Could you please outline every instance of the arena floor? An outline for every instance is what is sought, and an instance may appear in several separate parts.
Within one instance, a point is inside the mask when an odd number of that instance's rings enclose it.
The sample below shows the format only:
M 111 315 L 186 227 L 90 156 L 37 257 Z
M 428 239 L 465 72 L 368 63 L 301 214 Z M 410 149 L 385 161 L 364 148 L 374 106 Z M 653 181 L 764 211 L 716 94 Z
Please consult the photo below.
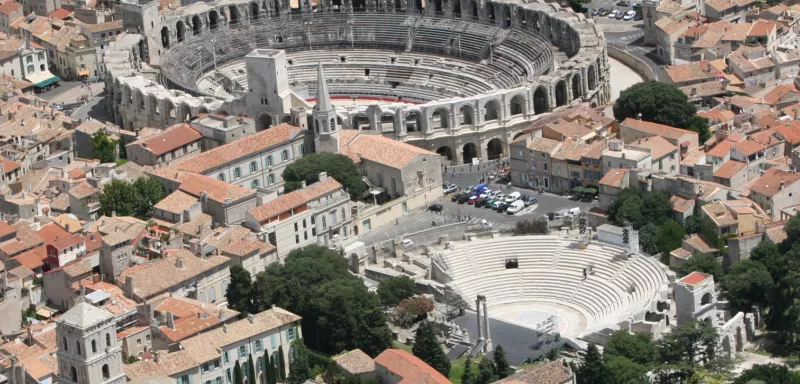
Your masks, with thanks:
M 575 338 L 583 332 L 587 326 L 587 322 L 584 316 L 577 311 L 565 306 L 553 303 L 540 302 L 540 303 L 515 304 L 498 306 L 489 309 L 489 317 L 511 323 L 527 328 L 544 331 L 545 322 L 552 317 L 555 324 L 556 324 L 555 331 L 568 338 Z

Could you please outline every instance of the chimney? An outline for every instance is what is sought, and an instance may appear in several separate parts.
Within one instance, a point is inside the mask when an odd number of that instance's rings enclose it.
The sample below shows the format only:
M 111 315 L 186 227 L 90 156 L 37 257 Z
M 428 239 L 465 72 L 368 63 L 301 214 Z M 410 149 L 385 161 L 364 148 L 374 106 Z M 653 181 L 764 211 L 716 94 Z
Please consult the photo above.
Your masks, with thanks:
M 223 308 L 219 308 L 218 315 L 218 319 L 221 320 L 223 319 L 224 315 L 224 310 Z
M 319 181 L 321 182 L 326 181 L 328 177 L 327 172 L 321 172 L 319 175 Z
M 306 181 L 304 180 L 302 180 L 301 183 L 301 189 L 305 189 L 307 185 Z
M 225 334 L 229 333 L 228 325 L 227 324 L 223 324 L 223 331 Z
M 255 316 L 252 314 L 248 314 L 248 318 L 247 316 L 248 321 L 252 324 L 254 324 L 255 320 Z
M 183 269 L 184 267 L 183 262 L 183 258 L 180 256 L 178 256 L 176 260 L 176 267 L 179 269 Z
M 168 311 L 167 314 L 167 320 L 166 318 L 167 323 L 167 327 L 171 329 L 171 330 L 175 330 L 174 317 L 173 313 L 170 311 Z
M 692 89 L 691 87 L 691 96 L 697 96 L 697 90 L 694 86 Z
M 161 351 L 157 350 L 153 351 L 153 361 L 157 363 L 159 363 L 161 359 L 160 360 L 160 355 Z
M 785 183 L 782 179 L 780 182 L 780 188 L 781 190 L 785 188 Z
M 100 280 L 100 275 L 98 274 L 93 274 L 93 283 L 97 283 L 100 282 L 101 278 Z

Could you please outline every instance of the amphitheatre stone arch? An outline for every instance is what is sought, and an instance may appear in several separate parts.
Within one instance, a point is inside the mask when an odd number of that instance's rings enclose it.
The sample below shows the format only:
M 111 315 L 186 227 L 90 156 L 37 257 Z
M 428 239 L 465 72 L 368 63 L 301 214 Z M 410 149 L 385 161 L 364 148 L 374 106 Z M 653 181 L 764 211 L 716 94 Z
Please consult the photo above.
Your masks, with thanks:
M 462 4 L 461 0 L 453 0 L 453 8 L 452 13 L 454 18 L 459 19 L 463 18 L 462 17 Z
M 560 107 L 565 105 L 569 102 L 567 86 L 565 80 L 558 80 L 555 85 L 555 101 L 556 107 Z
M 502 21 L 501 25 L 505 28 L 509 28 L 511 26 L 512 20 L 512 10 L 511 12 L 512 6 L 508 4 L 505 4 L 502 8 Z
M 484 103 L 483 107 L 484 115 L 483 113 L 484 122 L 503 120 L 502 105 L 499 100 L 495 99 L 490 99 Z
M 144 93 L 140 90 L 137 89 L 134 95 L 134 98 L 135 108 L 143 112 L 146 110 L 146 105 Z
M 173 101 L 169 99 L 165 99 L 164 103 L 166 112 L 165 115 L 170 121 L 175 121 L 173 120 L 177 117 L 175 105 Z
M 183 21 L 182 20 L 178 20 L 175 27 L 176 31 L 177 39 L 178 42 L 182 42 L 184 40 L 185 36 L 185 25 Z
M 469 17 L 473 20 L 478 20 L 479 16 L 479 9 L 478 4 L 476 0 L 470 0 L 468 3 L 468 7 Z
M 486 16 L 490 23 L 496 23 L 496 6 L 491 2 L 487 2 L 485 7 L 486 11 Z
M 258 20 L 260 15 L 260 8 L 258 3 L 256 2 L 251 2 L 249 5 L 249 16 L 251 20 Z
M 192 30 L 194 35 L 199 35 L 202 31 L 202 23 L 201 19 L 199 15 L 194 15 L 191 20 Z
M 538 86 L 534 92 L 534 112 L 536 115 L 550 111 L 549 110 L 549 98 L 546 87 L 542 86 Z
M 463 162 L 466 164 L 471 163 L 473 158 L 479 157 L 479 151 L 477 145 L 471 142 L 467 142 L 462 148 L 463 154 Z
M 359 113 L 353 117 L 353 120 L 352 127 L 359 130 L 369 130 L 370 128 L 370 122 L 368 116 L 364 113 Z
M 191 108 L 188 104 L 182 103 L 179 107 L 179 114 L 181 121 L 186 121 L 190 120 L 192 116 L 192 112 Z
M 576 72 L 571 76 L 572 96 L 573 99 L 577 99 L 583 96 L 583 92 L 582 79 L 580 72 Z
M 447 160 L 451 162 L 455 161 L 453 154 L 452 148 L 449 146 L 442 146 L 437 149 L 436 152 L 437 153 L 442 156 L 446 158 L 446 160 Z
M 504 153 L 504 146 L 502 141 L 498 138 L 493 138 L 487 142 L 486 148 L 487 160 L 494 160 L 502 158 Z
M 513 141 L 525 135 L 525 133 L 524 131 L 520 131 L 520 132 L 515 133 L 512 139 L 512 141 Z
M 219 26 L 220 22 L 220 18 L 219 13 L 216 9 L 213 9 L 208 12 L 209 28 L 209 30 L 213 31 L 217 29 Z
M 518 93 L 512 96 L 509 102 L 509 108 L 511 116 L 522 115 L 527 115 L 527 100 L 526 96 L 522 93 Z
M 592 65 L 590 65 L 587 70 L 587 84 L 590 91 L 594 91 L 596 89 L 597 85 L 597 79 L 596 66 Z
M 167 26 L 163 26 L 161 30 L 161 41 L 162 47 L 167 48 L 169 48 L 170 44 L 170 37 L 171 33 L 168 27 Z
M 420 111 L 416 110 L 407 111 L 405 115 L 405 124 L 406 132 L 418 132 L 422 131 L 421 121 L 422 121 L 421 117 L 422 115 Z
M 458 119 L 459 126 L 471 126 L 475 124 L 474 113 L 474 107 L 470 104 L 463 104 L 458 108 L 459 120 Z
M 438 107 L 432 112 L 431 117 L 431 129 L 445 129 L 450 128 L 450 111 L 445 107 Z
M 240 14 L 239 9 L 236 5 L 229 5 L 228 8 L 228 21 L 231 25 L 239 23 L 241 18 Z
M 159 116 L 160 114 L 159 101 L 156 97 L 156 96 L 151 94 L 147 96 L 148 106 L 149 112 L 148 110 L 149 115 L 154 116 Z

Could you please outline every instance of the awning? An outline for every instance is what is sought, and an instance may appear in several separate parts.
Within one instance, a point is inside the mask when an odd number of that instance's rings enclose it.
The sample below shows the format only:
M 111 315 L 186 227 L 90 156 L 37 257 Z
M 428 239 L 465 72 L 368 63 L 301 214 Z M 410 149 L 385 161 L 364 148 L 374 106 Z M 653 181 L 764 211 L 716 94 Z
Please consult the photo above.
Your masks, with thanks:
M 45 87 L 61 80 L 58 76 L 53 75 L 50 71 L 44 71 L 27 77 L 25 79 L 34 84 L 34 86 L 41 88 L 41 87 Z
M 44 308 L 40 308 L 36 310 L 36 314 L 46 319 L 46 318 L 50 318 L 53 314 L 54 313 Z
M 597 193 L 597 189 L 589 187 L 587 187 L 584 189 L 584 193 L 591 194 L 593 194 Z
M 78 73 L 79 76 L 88 76 L 89 72 L 88 69 L 80 69 Z
M 585 193 L 585 188 L 581 186 L 577 186 L 573 188 L 572 191 L 576 193 Z

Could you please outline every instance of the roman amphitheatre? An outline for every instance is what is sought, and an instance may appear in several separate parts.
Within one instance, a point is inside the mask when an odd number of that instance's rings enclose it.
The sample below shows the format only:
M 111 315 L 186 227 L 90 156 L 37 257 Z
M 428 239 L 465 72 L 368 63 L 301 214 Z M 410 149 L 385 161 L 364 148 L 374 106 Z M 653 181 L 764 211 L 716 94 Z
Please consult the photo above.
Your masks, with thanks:
M 317 2 L 218 0 L 158 11 L 156 2 L 145 3 L 123 2 L 125 29 L 131 32 L 108 47 L 105 56 L 108 107 L 111 120 L 128 130 L 150 127 L 166 127 L 201 114 L 244 115 L 253 119 L 259 131 L 284 121 L 303 125 L 315 102 L 319 66 L 323 66 L 328 89 L 337 106 L 335 114 L 344 128 L 372 131 L 440 153 L 454 163 L 470 162 L 473 158 L 492 159 L 507 155 L 509 143 L 532 121 L 574 104 L 602 105 L 610 101 L 609 69 L 605 38 L 593 21 L 555 3 L 506 1 L 325 0 Z M 279 52 L 286 59 L 268 71 L 247 71 L 246 57 L 253 52 Z

